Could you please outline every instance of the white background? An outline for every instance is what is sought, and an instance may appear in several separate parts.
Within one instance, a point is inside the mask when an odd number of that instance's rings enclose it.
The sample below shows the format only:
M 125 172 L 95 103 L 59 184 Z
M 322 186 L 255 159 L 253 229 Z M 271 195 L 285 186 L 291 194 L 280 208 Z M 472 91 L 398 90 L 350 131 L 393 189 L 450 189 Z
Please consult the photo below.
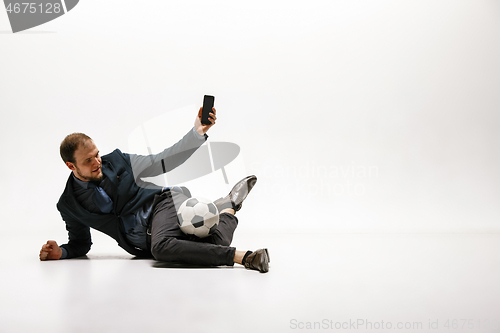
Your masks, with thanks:
M 260 178 L 241 214 L 242 230 L 262 232 L 500 232 L 499 132 L 500 74 L 500 2 L 494 1 L 209 1 L 110 1 L 82 0 L 73 10 L 58 19 L 22 33 L 12 34 L 6 13 L 0 9 L 0 125 L 2 232 L 20 227 L 40 232 L 40 241 L 57 236 L 64 242 L 64 225 L 55 207 L 69 173 L 58 154 L 60 141 L 70 132 L 85 132 L 94 139 L 103 155 L 117 148 L 127 152 L 130 133 L 142 123 L 194 104 L 190 121 L 173 115 L 164 125 L 164 137 L 172 145 L 190 128 L 204 94 L 216 95 L 217 125 L 208 132 L 212 141 L 232 141 L 241 147 L 239 174 L 254 173 Z M 220 174 L 212 179 L 223 181 Z
M 401 329 L 397 332 L 498 332 L 500 300 L 500 239 L 499 112 L 500 100 L 500 2 L 471 0 L 393 1 L 171 1 L 82 0 L 72 11 L 54 21 L 13 35 L 5 11 L 0 10 L 0 162 L 1 243 L 0 332 L 295 332 L 291 321 L 313 322 L 325 319 L 341 322 L 360 319 L 376 322 L 424 323 L 422 329 Z M 232 245 L 241 250 L 268 247 L 272 260 L 269 274 L 246 270 L 241 266 L 206 269 L 175 269 L 152 260 L 133 260 L 111 238 L 93 231 L 89 260 L 38 261 L 40 246 L 50 238 L 64 244 L 68 236 L 55 205 L 70 173 L 59 157 L 59 144 L 67 134 L 78 131 L 90 135 L 104 155 L 118 147 L 126 152 L 138 148 L 133 133 L 144 125 L 164 129 L 162 136 L 155 132 L 154 151 L 174 143 L 191 128 L 204 94 L 215 94 L 219 121 L 209 132 L 211 142 L 228 141 L 238 144 L 242 152 L 227 168 L 230 185 L 224 184 L 221 170 L 188 183 L 194 193 L 210 197 L 224 195 L 238 179 L 253 172 L 259 179 L 237 216 L 240 222 Z M 439 330 L 429 329 L 429 323 L 439 321 Z M 461 326 L 466 319 L 474 324 L 472 329 Z

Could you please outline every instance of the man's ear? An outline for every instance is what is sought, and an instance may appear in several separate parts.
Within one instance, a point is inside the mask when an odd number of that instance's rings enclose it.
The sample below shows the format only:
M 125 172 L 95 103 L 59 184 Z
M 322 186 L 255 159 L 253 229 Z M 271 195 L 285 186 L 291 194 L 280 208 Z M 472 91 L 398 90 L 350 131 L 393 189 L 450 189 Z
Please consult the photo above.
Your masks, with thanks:
M 77 169 L 76 168 L 73 163 L 69 162 L 66 162 L 67 167 L 71 170 L 73 171 Z

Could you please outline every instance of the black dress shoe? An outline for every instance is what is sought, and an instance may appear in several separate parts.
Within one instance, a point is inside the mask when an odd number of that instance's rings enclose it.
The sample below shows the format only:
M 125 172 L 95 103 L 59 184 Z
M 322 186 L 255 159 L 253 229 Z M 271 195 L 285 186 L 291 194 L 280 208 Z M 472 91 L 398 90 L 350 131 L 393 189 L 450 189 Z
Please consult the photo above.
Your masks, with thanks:
M 235 210 L 235 212 L 240 210 L 243 202 L 255 184 L 256 185 L 257 177 L 253 175 L 245 178 L 240 181 L 235 185 L 227 196 L 223 198 L 217 199 L 214 203 L 217 207 L 219 211 L 227 208 L 231 208 Z
M 269 266 L 270 258 L 268 252 L 269 251 L 265 248 L 266 249 L 259 249 L 250 254 L 246 259 L 244 264 L 245 268 L 249 269 L 258 270 L 262 273 L 265 273 L 269 271 Z

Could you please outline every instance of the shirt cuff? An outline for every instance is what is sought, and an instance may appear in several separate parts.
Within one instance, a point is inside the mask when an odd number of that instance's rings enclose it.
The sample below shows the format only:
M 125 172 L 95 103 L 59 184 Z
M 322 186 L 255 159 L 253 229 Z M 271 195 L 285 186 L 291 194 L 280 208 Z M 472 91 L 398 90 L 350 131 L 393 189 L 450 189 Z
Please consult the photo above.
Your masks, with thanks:
M 68 254 L 66 249 L 63 247 L 61 247 L 62 251 L 62 254 L 60 259 L 64 259 L 66 258 Z

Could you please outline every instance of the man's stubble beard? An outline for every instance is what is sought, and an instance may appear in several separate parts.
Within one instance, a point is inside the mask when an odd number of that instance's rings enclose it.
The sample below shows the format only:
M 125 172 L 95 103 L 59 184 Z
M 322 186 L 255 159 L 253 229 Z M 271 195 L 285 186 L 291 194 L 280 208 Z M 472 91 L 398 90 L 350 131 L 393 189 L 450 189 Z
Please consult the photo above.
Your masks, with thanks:
M 102 180 L 103 176 L 102 169 L 99 177 L 88 177 L 81 174 L 79 169 L 80 168 L 76 167 L 76 171 L 80 178 L 86 181 L 100 182 Z

